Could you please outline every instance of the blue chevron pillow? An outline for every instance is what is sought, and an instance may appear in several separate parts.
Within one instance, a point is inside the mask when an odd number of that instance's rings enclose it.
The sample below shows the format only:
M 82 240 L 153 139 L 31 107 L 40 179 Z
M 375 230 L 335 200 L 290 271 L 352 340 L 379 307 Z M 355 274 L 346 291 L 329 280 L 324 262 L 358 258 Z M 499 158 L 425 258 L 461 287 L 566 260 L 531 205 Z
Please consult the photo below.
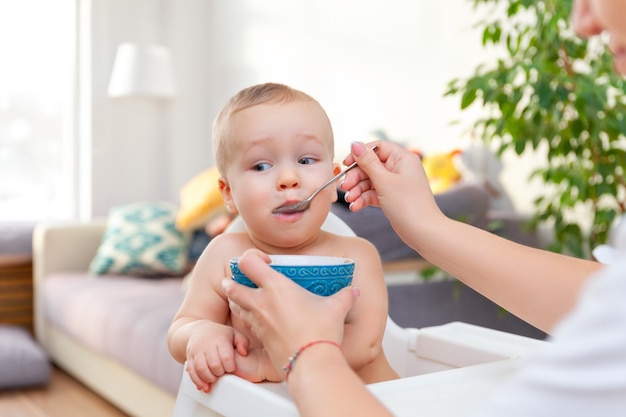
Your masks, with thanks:
M 178 209 L 174 204 L 164 202 L 154 203 L 137 203 L 115 207 L 110 210 L 107 222 L 107 227 L 97 252 L 89 267 L 90 272 L 96 274 L 155 275 L 173 275 L 182 274 L 186 271 L 188 264 L 188 255 L 189 233 L 181 232 L 175 228 L 175 221 Z

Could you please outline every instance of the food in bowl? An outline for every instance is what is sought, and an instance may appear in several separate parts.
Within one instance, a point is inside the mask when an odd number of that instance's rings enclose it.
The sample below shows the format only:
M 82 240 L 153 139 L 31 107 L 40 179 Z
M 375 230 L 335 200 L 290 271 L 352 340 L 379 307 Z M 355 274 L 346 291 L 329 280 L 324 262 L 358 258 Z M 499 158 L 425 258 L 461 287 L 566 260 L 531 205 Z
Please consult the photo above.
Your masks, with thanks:
M 271 261 L 270 266 L 277 271 L 291 279 L 304 288 L 318 295 L 325 296 L 331 295 L 351 284 L 355 265 L 354 260 L 346 258 L 339 257 L 304 255 L 270 255 Z M 239 258 L 231 258 L 230 265 L 233 279 L 239 283 L 254 288 L 258 287 L 239 269 L 238 262 Z

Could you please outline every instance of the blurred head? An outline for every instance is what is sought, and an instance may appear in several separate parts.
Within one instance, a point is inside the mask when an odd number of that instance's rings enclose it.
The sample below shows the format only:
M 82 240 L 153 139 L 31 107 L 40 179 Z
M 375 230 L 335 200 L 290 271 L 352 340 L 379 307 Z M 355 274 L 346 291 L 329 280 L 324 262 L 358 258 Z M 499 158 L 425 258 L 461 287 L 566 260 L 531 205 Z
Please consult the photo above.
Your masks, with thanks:
M 582 36 L 587 37 L 606 32 L 610 35 L 610 41 L 609 45 L 614 55 L 614 60 L 615 70 L 622 75 L 626 75 L 626 0 L 574 0 L 574 6 L 572 16 L 573 26 L 577 33 Z

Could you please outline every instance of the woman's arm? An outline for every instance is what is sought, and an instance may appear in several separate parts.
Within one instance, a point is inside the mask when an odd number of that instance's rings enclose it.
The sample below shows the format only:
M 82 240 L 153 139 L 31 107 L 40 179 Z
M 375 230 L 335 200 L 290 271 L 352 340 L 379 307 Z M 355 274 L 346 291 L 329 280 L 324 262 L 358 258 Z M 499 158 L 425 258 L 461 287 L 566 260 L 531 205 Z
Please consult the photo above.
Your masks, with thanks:
M 317 344 L 306 349 L 297 359 L 292 370 L 289 374 L 288 383 L 290 393 L 303 417 L 334 417 L 357 416 L 362 417 L 373 416 L 380 417 L 391 416 L 390 412 L 367 390 L 366 386 L 350 368 L 347 363 L 345 357 L 337 347 L 329 344 Z
M 602 267 L 599 263 L 566 256 L 518 244 L 467 224 L 442 217 L 436 221 L 423 222 L 415 226 L 415 238 L 409 239 L 409 245 L 415 248 L 424 258 L 437 265 L 502 307 L 546 332 L 550 332 L 554 326 L 574 305 L 579 295 L 582 285 L 590 275 Z
M 377 142 L 378 149 L 376 154 L 368 148 L 372 145 L 352 144 L 353 155 L 346 158 L 345 163 L 358 162 L 358 168 L 349 172 L 342 183 L 342 188 L 348 191 L 347 201 L 351 202 L 351 209 L 357 211 L 369 205 L 380 206 L 400 238 L 426 259 L 438 266 L 514 314 L 547 332 L 571 309 L 578 297 L 582 283 L 594 272 L 602 267 L 598 263 L 565 256 L 517 244 L 475 227 L 447 218 L 438 208 L 431 192 L 419 157 L 403 148 L 389 142 Z

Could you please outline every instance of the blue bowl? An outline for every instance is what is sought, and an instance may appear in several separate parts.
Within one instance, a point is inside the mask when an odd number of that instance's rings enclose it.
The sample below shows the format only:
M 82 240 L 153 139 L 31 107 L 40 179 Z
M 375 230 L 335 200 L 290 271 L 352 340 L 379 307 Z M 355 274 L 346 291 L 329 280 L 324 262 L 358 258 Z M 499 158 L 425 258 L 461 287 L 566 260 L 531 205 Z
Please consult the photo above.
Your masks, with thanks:
M 352 259 L 337 257 L 302 255 L 270 255 L 271 261 L 270 266 L 277 271 L 291 279 L 304 288 L 318 295 L 325 296 L 331 295 L 351 284 L 355 265 Z M 229 261 L 234 280 L 242 284 L 254 288 L 258 287 L 238 268 L 238 258 L 234 258 Z

